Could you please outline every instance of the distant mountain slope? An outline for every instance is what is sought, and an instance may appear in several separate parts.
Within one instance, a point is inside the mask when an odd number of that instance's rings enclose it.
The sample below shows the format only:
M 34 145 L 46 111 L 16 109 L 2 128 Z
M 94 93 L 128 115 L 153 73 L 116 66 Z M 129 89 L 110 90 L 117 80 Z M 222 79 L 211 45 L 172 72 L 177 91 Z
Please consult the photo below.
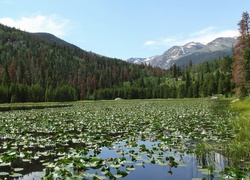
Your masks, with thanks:
M 133 63 L 145 63 L 160 67 L 164 69 L 168 69 L 175 63 L 179 65 L 181 67 L 188 63 L 191 60 L 194 64 L 196 63 L 200 63 L 206 61 L 210 61 L 223 56 L 230 55 L 232 54 L 232 48 L 236 43 L 237 42 L 236 38 L 229 38 L 231 37 L 225 38 L 221 37 L 212 41 L 206 45 L 199 43 L 195 42 L 191 42 L 186 44 L 182 46 L 174 46 L 166 51 L 161 55 L 148 58 L 131 58 L 127 60 L 128 62 Z
M 142 65 L 132 64 L 115 58 L 111 58 L 88 52 L 62 40 L 53 35 L 46 33 L 29 33 L 5 26 L 0 23 L 0 103 L 10 102 L 45 101 L 67 101 L 89 99 L 93 99 L 95 91 L 109 88 L 114 89 L 119 87 L 123 87 L 123 83 L 128 81 L 130 82 L 153 76 L 160 77 L 164 75 L 165 71 L 159 68 L 155 68 Z
M 219 58 L 227 56 L 231 56 L 232 55 L 232 51 L 230 48 L 229 50 L 217 51 L 210 52 L 196 53 L 183 57 L 180 58 L 173 62 L 177 65 L 182 68 L 184 68 L 187 64 L 188 62 L 192 61 L 192 64 L 199 64 L 204 62 L 207 61 L 207 62 L 212 61 Z
M 158 57 L 159 56 L 151 56 L 153 57 L 145 58 L 131 58 L 126 61 L 128 62 L 136 64 L 140 64 L 142 63 L 151 64 L 148 62 L 150 62 L 154 59 Z
M 48 33 L 44 33 L 41 32 L 37 33 L 30 33 L 38 36 L 41 38 L 51 41 L 55 42 L 61 45 L 68 46 L 74 48 L 78 48 L 78 47 L 61 39 L 52 34 Z

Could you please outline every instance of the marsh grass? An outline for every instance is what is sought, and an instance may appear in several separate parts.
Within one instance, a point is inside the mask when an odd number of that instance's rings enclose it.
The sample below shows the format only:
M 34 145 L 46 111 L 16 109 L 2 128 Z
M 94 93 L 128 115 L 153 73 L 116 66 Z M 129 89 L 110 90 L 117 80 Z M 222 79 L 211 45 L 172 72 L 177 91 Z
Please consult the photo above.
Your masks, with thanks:
M 237 155 L 239 155 L 244 159 L 248 161 L 250 161 L 250 98 L 247 98 L 247 99 L 233 103 L 232 105 L 232 109 L 238 112 L 239 112 L 239 117 L 234 121 L 232 121 L 233 126 L 237 129 L 238 129 L 238 131 L 234 140 L 231 144 L 233 150 L 233 146 L 234 147 L 239 150 Z
M 229 141 L 221 143 L 214 144 L 203 142 L 196 144 L 195 153 L 198 161 L 202 169 L 208 169 L 211 176 L 214 168 L 213 165 L 213 156 L 215 152 L 219 152 L 227 159 L 226 162 L 223 173 L 230 177 L 238 179 L 244 178 L 249 176 L 250 170 L 250 97 L 241 100 L 235 101 L 231 101 L 231 99 L 222 99 L 218 101 L 214 102 L 212 109 L 217 114 L 223 113 L 224 110 L 229 109 L 234 114 L 232 119 L 230 119 L 228 125 L 232 130 L 235 134 L 233 138 Z
M 250 171 L 250 97 L 238 101 L 237 102 L 233 102 L 231 105 L 232 110 L 238 113 L 239 114 L 237 118 L 231 121 L 232 127 L 234 127 L 236 134 L 235 138 L 228 144 L 228 148 L 227 151 L 230 162 L 229 166 L 235 173 L 236 176 L 240 175 L 241 176 L 243 171 L 244 172 L 249 173 Z
M 208 168 L 210 163 L 213 162 L 211 159 L 214 155 L 213 155 L 215 151 L 215 147 L 211 144 L 205 143 L 207 142 L 204 142 L 196 144 L 195 154 L 197 158 L 197 159 L 200 164 L 202 168 Z

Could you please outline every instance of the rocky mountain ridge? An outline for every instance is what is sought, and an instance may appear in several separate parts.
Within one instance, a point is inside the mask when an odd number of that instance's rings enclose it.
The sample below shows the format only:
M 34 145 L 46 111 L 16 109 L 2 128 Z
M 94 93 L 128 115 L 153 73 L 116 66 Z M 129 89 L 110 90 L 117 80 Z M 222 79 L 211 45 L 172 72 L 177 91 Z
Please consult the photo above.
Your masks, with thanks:
M 195 59 L 195 64 L 196 63 L 213 60 L 222 56 L 229 55 L 233 54 L 232 53 L 232 47 L 236 44 L 237 40 L 236 36 L 232 38 L 230 37 L 224 38 L 226 37 L 219 37 L 205 45 L 201 43 L 197 42 L 191 42 L 186 44 L 182 46 L 174 46 L 169 49 L 166 51 L 161 55 L 154 56 L 147 58 L 131 58 L 127 60 L 128 62 L 133 63 L 139 64 L 144 63 L 160 67 L 164 69 L 168 69 L 175 63 L 179 65 L 179 66 L 183 66 L 186 63 L 184 59 L 188 59 L 187 61 L 194 59 Z M 199 56 L 199 60 L 197 60 L 197 58 Z M 195 58 L 194 57 L 194 56 L 198 56 Z

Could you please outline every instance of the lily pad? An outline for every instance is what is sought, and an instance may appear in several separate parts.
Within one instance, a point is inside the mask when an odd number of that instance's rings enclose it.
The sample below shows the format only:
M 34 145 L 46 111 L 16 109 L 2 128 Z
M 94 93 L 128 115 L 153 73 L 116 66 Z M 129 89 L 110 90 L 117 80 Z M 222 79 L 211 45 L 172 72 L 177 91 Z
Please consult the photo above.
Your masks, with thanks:
M 12 164 L 10 163 L 4 163 L 4 162 L 0 164 L 0 167 L 9 166 Z
M 7 172 L 0 172 L 0 176 L 5 176 L 10 174 Z
M 14 168 L 14 171 L 17 172 L 21 171 L 25 168 Z
M 118 179 L 118 178 L 122 178 L 123 176 L 119 174 L 115 174 L 117 175 L 113 175 L 114 177 Z
M 19 177 L 23 176 L 23 175 L 19 173 L 15 173 L 8 176 L 13 177 Z
M 205 175 L 210 175 L 211 173 L 209 169 L 205 168 L 206 169 L 199 169 L 200 172 Z
M 110 164 L 110 167 L 113 168 L 118 168 L 122 165 L 118 164 Z
M 131 167 L 126 167 L 126 170 L 130 171 L 134 171 L 135 169 L 135 167 L 131 166 L 133 167 L 129 166 Z
M 137 163 L 134 165 L 139 166 L 143 166 L 145 164 L 143 163 Z
M 22 159 L 23 162 L 30 162 L 32 160 L 28 159 Z

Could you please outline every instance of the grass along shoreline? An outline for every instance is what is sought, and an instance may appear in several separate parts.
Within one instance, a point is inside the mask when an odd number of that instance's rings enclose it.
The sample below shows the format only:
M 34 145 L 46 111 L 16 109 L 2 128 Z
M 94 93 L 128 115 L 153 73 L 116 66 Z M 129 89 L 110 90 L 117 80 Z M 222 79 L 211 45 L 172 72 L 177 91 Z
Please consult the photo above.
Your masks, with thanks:
M 235 179 L 240 179 L 249 178 L 250 176 L 250 97 L 244 99 L 231 101 L 230 106 L 229 108 L 234 112 L 236 112 L 237 116 L 233 119 L 231 120 L 229 125 L 230 125 L 235 133 L 236 133 L 234 138 L 223 148 L 224 150 L 224 156 L 226 156 L 228 160 L 228 167 L 225 167 L 223 173 L 228 175 L 230 177 L 237 178 Z
M 239 177 L 244 176 L 244 172 L 250 172 L 250 97 L 247 97 L 247 98 L 237 101 L 231 103 L 231 109 L 239 114 L 239 115 L 235 120 L 231 121 L 232 125 L 232 127 L 234 127 L 236 131 L 236 135 L 235 137 L 228 145 L 227 153 L 231 161 L 231 167 L 227 169 L 228 173 L 234 174 Z

